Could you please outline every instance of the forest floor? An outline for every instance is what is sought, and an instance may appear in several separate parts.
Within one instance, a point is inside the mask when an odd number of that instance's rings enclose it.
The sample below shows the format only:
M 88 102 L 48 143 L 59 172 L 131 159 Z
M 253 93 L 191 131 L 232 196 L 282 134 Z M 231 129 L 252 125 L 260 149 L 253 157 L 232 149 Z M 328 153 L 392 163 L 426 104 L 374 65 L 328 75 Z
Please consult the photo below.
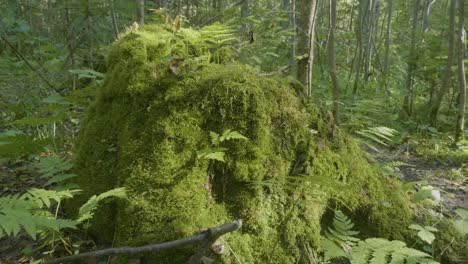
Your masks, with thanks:
M 367 150 L 369 154 L 375 158 L 381 165 L 394 163 L 400 166 L 393 167 L 394 171 L 393 176 L 397 177 L 405 183 L 414 182 L 419 182 L 412 187 L 417 190 L 425 186 L 431 186 L 440 192 L 440 201 L 433 206 L 430 212 L 436 216 L 442 214 L 448 217 L 454 217 L 456 209 L 461 208 L 468 209 L 468 168 L 464 168 L 465 164 L 458 163 L 441 159 L 437 160 L 421 157 L 399 150 L 384 148 L 378 152 Z M 29 188 L 39 187 L 42 185 L 33 166 L 26 163 L 16 163 L 18 164 L 0 165 L 0 196 L 13 195 L 26 192 Z M 0 263 L 29 263 L 29 259 L 24 257 L 23 249 L 38 247 L 37 243 L 27 236 L 23 234 L 13 238 L 9 238 L 5 237 L 0 240 Z
M 463 208 L 468 210 L 468 168 L 464 168 L 468 164 L 440 159 L 436 160 L 413 155 L 405 151 L 397 150 L 382 149 L 380 152 L 373 152 L 370 154 L 382 164 L 389 164 L 393 163 L 406 164 L 396 167 L 394 175 L 405 183 L 414 182 L 418 182 L 413 186 L 417 191 L 424 186 L 431 186 L 440 193 L 440 199 L 436 199 L 436 209 L 431 209 L 431 213 L 436 216 L 442 214 L 449 217 L 453 217 L 456 215 L 455 210 L 459 208 Z

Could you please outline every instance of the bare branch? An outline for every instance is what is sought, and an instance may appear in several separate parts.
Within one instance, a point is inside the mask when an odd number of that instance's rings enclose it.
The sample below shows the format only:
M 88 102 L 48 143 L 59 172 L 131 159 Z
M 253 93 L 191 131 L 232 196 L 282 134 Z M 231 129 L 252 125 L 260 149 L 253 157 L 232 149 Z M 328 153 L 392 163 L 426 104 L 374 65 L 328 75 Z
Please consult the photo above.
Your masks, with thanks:
M 112 248 L 80 254 L 75 255 L 51 260 L 44 262 L 47 264 L 52 264 L 65 263 L 79 259 L 88 258 L 98 258 L 104 256 L 123 254 L 129 254 L 131 255 L 149 252 L 159 251 L 164 249 L 185 247 L 187 245 L 196 244 L 203 241 L 214 241 L 221 236 L 227 233 L 241 228 L 242 224 L 242 220 L 236 220 L 236 221 L 212 228 L 197 235 L 188 238 L 167 242 L 156 244 L 152 244 L 139 247 L 128 247 Z

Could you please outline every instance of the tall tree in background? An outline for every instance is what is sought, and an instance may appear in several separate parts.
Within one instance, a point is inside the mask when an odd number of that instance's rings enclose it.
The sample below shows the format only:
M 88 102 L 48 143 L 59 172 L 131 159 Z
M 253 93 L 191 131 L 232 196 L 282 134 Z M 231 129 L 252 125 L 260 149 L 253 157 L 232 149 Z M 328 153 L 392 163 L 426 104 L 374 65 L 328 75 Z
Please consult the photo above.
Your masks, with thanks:
M 452 69 L 451 68 L 453 64 L 454 52 L 454 46 L 455 24 L 455 18 L 456 4 L 457 0 L 451 0 L 450 5 L 449 18 L 448 41 L 448 53 L 447 62 L 441 85 L 440 89 L 436 91 L 434 99 L 430 105 L 429 110 L 429 122 L 434 126 L 437 122 L 437 118 L 440 106 L 444 96 L 448 90 L 450 86 L 451 82 Z
M 297 62 L 297 79 L 306 86 L 308 95 L 310 96 L 312 92 L 312 73 L 313 59 L 314 35 L 316 20 L 316 14 L 317 0 L 298 0 L 296 4 L 298 12 L 297 41 L 296 54 L 299 58 Z
M 245 19 L 249 16 L 250 2 L 252 0 L 243 0 L 241 6 L 241 12 L 242 28 L 243 32 L 247 32 L 248 28 L 247 29 L 247 24 L 245 21 Z
M 390 61 L 389 57 L 390 51 L 391 31 L 391 25 L 393 9 L 393 0 L 388 0 L 388 8 L 387 21 L 385 37 L 385 45 L 384 66 L 384 82 L 387 89 L 388 89 L 388 85 L 387 80 L 389 73 L 389 67 Z
M 458 55 L 457 59 L 458 65 L 459 94 L 458 111 L 457 116 L 457 120 L 455 132 L 455 141 L 457 142 L 464 139 L 464 131 L 466 98 L 466 80 L 464 64 L 465 45 L 466 33 L 464 29 L 464 14 L 465 16 L 464 7 L 464 0 L 459 0 L 458 3 L 459 4 L 458 11 L 458 46 Z
M 332 107 L 332 111 L 335 123 L 339 124 L 340 100 L 341 93 L 338 79 L 336 71 L 335 37 L 336 29 L 336 0 L 330 0 L 330 20 L 329 24 L 330 26 L 328 44 L 328 60 L 330 77 L 332 81 L 332 96 L 333 102 Z
M 137 12 L 137 19 L 139 24 L 144 24 L 145 18 L 145 1 L 143 0 L 136 0 Z
M 413 8 L 413 14 L 411 32 L 411 38 L 410 49 L 408 58 L 407 63 L 407 68 L 405 88 L 406 88 L 405 95 L 403 102 L 403 109 L 407 117 L 410 117 L 412 114 L 414 98 L 413 80 L 413 76 L 415 69 L 417 65 L 417 56 L 416 52 L 417 36 L 418 21 L 420 6 L 420 0 L 415 0 Z

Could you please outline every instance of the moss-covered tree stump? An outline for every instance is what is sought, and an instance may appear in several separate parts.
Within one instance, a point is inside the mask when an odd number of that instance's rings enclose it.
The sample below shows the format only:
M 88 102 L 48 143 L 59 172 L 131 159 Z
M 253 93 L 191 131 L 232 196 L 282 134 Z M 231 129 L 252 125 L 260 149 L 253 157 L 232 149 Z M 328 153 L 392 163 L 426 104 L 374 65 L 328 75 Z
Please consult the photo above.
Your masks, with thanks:
M 295 263 L 307 258 L 308 249 L 320 249 L 321 216 L 337 207 L 348 210 L 361 225 L 383 236 L 399 238 L 410 216 L 408 206 L 396 183 L 384 177 L 367 161 L 350 137 L 336 128 L 327 116 L 322 116 L 314 106 L 303 99 L 300 85 L 279 78 L 265 77 L 252 68 L 231 62 L 228 48 L 214 49 L 205 43 L 199 32 L 185 29 L 175 32 L 156 26 L 147 26 L 125 35 L 112 46 L 108 56 L 108 74 L 95 101 L 88 111 L 77 146 L 76 168 L 79 174 L 78 184 L 84 189 L 83 200 L 92 195 L 117 187 L 127 187 L 129 201 L 102 207 L 94 220 L 92 232 L 101 242 L 113 242 L 114 246 L 134 246 L 177 239 L 193 235 L 206 228 L 236 219 L 242 219 L 244 223 L 242 231 L 226 235 L 223 241 L 227 250 L 224 255 L 214 257 L 232 264 L 239 260 L 243 263 Z M 224 141 L 226 163 L 203 159 L 196 154 L 201 150 L 211 146 L 209 131 L 220 133 L 229 129 L 239 132 L 249 139 Z M 149 263 L 184 263 L 194 252 L 194 247 L 147 256 Z

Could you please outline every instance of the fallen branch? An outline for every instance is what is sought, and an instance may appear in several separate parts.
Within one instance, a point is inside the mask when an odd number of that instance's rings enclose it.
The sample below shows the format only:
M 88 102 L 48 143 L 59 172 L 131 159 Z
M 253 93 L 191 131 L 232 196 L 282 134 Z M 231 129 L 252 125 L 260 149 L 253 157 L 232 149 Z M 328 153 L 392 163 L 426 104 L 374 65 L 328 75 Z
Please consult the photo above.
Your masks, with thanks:
M 187 245 L 196 244 L 205 240 L 214 242 L 216 239 L 225 234 L 241 228 L 242 224 L 242 220 L 236 220 L 236 221 L 222 225 L 217 227 L 211 228 L 197 235 L 188 238 L 167 242 L 156 244 L 152 244 L 139 247 L 128 247 L 112 248 L 79 254 L 51 260 L 45 262 L 45 264 L 53 264 L 64 263 L 85 258 L 97 258 L 105 256 L 123 254 L 129 254 L 131 255 L 149 252 L 159 251 L 164 249 L 185 247 Z M 200 254 L 197 254 L 192 257 L 191 261 L 201 258 Z M 204 244 L 203 248 L 206 248 Z

